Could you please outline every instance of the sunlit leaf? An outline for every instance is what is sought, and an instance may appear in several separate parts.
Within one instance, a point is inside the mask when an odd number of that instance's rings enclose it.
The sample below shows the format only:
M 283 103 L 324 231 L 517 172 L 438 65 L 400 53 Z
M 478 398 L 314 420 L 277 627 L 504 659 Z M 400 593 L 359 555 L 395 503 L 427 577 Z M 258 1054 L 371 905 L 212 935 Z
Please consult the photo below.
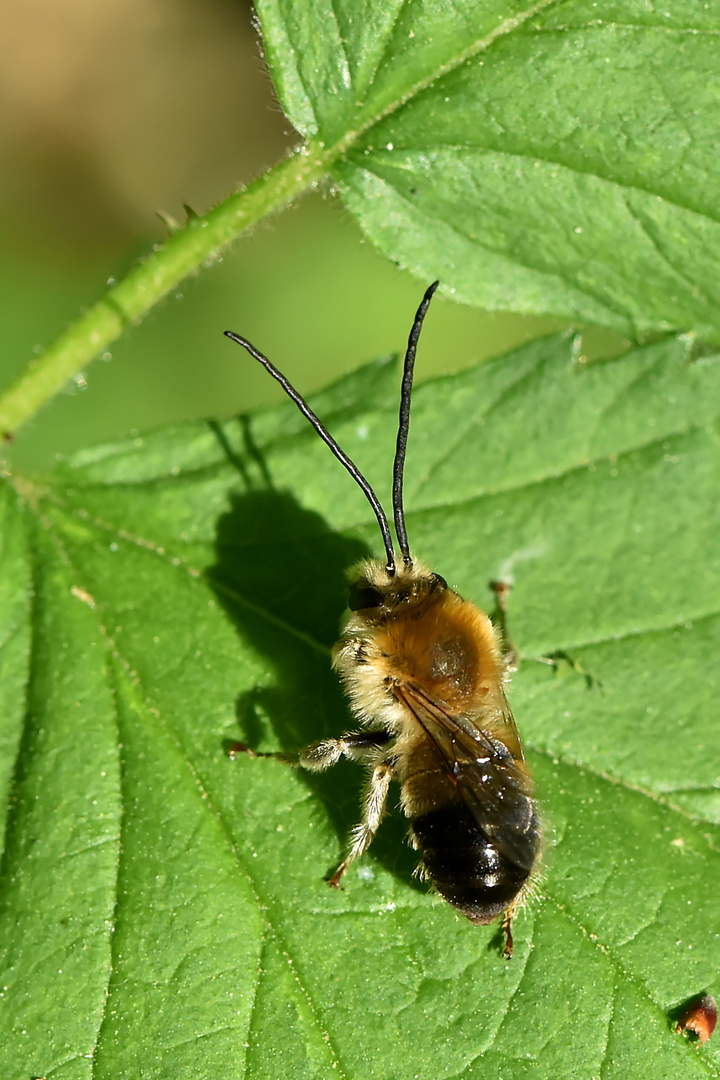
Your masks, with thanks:
M 340 893 L 324 885 L 358 816 L 362 774 L 350 763 L 314 776 L 271 759 L 227 758 L 224 741 L 240 739 L 259 750 L 290 751 L 350 724 L 328 657 L 345 603 L 344 568 L 380 547 L 374 518 L 362 495 L 289 404 L 226 423 L 177 428 L 82 453 L 37 485 L 4 486 L 0 658 L 6 672 L 2 738 L 7 843 L 0 878 L 0 1076 L 73 1078 L 284 1077 L 595 1078 L 703 1078 L 720 1065 L 713 1039 L 701 1050 L 673 1032 L 674 1010 L 695 993 L 716 991 L 720 957 L 717 915 L 720 761 L 715 660 L 720 644 L 719 357 L 695 359 L 685 339 L 645 346 L 614 361 L 586 367 L 569 337 L 543 340 L 473 371 L 423 384 L 416 393 L 408 466 L 408 523 L 413 549 L 464 595 L 487 607 L 490 578 L 511 574 L 510 628 L 524 658 L 509 692 L 537 783 L 545 825 L 544 867 L 535 898 L 516 922 L 516 957 L 503 961 L 497 927 L 474 928 L 415 880 L 403 816 L 393 812 Z M 384 498 L 388 490 L 397 405 L 394 366 L 374 364 L 312 399 L 314 406 Z
M 366 232 L 387 255 L 427 280 L 437 277 L 461 300 L 488 308 L 561 315 L 611 327 L 634 338 L 659 329 L 692 329 L 712 340 L 720 340 L 720 203 L 720 167 L 715 149 L 720 118 L 717 38 L 720 22 L 717 6 L 681 0 L 666 6 L 631 0 L 599 5 L 593 0 L 427 0 L 406 4 L 381 0 L 257 0 L 269 64 L 283 108 L 301 133 L 333 151 L 330 167 L 344 199 Z

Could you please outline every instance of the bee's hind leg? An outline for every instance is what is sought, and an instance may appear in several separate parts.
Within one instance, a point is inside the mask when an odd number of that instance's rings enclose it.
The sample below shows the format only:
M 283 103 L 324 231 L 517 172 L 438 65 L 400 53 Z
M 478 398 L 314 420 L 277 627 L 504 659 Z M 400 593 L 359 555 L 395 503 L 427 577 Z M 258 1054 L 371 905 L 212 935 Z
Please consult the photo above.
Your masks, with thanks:
M 501 927 L 505 940 L 503 951 L 503 956 L 508 959 L 512 958 L 514 945 L 512 930 L 512 924 L 516 911 L 514 904 L 504 915 Z
M 385 758 L 376 763 L 371 774 L 364 802 L 363 820 L 353 831 L 353 841 L 349 852 L 327 883 L 335 888 L 339 888 L 342 876 L 352 862 L 366 851 L 373 839 L 384 815 L 390 783 L 393 777 L 395 764 L 393 759 Z

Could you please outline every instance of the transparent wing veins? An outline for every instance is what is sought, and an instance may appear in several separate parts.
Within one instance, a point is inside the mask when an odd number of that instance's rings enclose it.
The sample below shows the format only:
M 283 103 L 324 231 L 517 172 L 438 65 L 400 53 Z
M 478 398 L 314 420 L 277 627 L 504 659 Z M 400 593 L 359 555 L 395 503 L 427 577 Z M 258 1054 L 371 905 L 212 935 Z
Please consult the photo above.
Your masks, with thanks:
M 535 815 L 532 782 L 525 766 L 514 720 L 503 694 L 503 724 L 507 726 L 508 743 L 517 745 L 519 755 L 515 757 L 504 740 L 484 730 L 468 717 L 450 714 L 414 684 L 406 683 L 395 687 L 396 694 L 413 715 L 436 749 L 440 760 L 478 826 L 501 852 L 519 865 L 525 865 L 528 857 L 526 835 L 533 824 Z

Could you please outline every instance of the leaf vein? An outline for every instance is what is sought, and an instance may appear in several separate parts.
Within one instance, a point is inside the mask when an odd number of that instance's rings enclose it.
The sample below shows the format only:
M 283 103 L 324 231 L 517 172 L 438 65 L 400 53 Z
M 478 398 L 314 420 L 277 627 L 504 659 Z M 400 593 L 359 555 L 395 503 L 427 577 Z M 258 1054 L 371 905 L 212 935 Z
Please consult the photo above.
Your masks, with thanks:
M 619 462 L 634 455 L 663 445 L 671 437 L 682 439 L 708 428 L 708 421 L 695 424 L 689 423 L 680 428 L 640 442 L 624 449 L 616 454 L 610 453 L 573 462 L 555 471 L 516 483 L 509 483 L 470 494 L 454 502 L 442 502 L 428 503 L 423 507 L 407 514 L 408 518 L 429 512 L 445 511 L 462 507 L 493 497 L 527 491 L 544 485 L 550 484 L 587 470 L 592 466 L 611 460 Z M 363 519 L 362 523 L 357 521 L 347 525 L 345 529 L 363 527 L 369 522 Z M 712 417 L 713 423 L 719 417 Z
M 559 763 L 570 769 L 579 769 L 598 780 L 641 796 L 671 811 L 698 829 L 710 823 L 698 818 L 673 802 L 665 793 L 659 793 L 623 778 L 614 776 L 607 772 L 600 770 L 579 758 L 574 758 L 565 753 L 560 753 L 543 746 L 532 740 L 525 738 L 524 743 L 535 753 L 546 758 L 554 764 Z M 700 833 L 709 851 L 719 853 L 720 849 L 706 833 Z
M 339 21 L 335 5 L 335 0 L 329 0 L 329 4 L 330 10 L 336 31 L 336 41 L 341 51 L 341 63 L 338 65 L 342 67 L 343 74 L 342 78 L 345 83 L 348 90 L 352 91 L 352 76 L 345 43 L 341 33 Z
M 668 255 L 662 249 L 660 235 L 654 235 L 649 226 L 641 217 L 639 213 L 631 206 L 628 200 L 624 199 L 623 201 L 629 215 L 636 224 L 660 260 L 670 271 L 673 276 L 687 288 L 691 295 L 698 298 L 710 308 L 711 302 L 707 294 L 701 290 L 699 284 L 682 272 Z M 718 221 L 707 214 L 702 214 L 714 221 Z M 676 202 L 671 205 L 678 205 Z M 698 211 L 689 211 L 695 213 Z
M 459 427 L 459 434 L 446 449 L 431 465 L 422 481 L 414 490 L 415 495 L 421 494 L 428 487 L 432 488 L 432 479 L 437 472 L 457 451 L 462 445 L 469 431 L 478 426 L 494 413 L 518 391 L 522 386 L 536 375 L 543 362 L 541 358 L 537 357 L 531 366 L 520 371 L 517 377 L 505 386 L 501 387 L 493 399 L 483 399 L 482 411 L 478 414 L 474 414 L 468 421 L 466 425 Z
M 257 882 L 240 852 L 227 825 L 224 815 L 214 804 L 210 791 L 197 768 L 189 758 L 182 743 L 178 740 L 176 745 L 193 780 L 203 811 L 211 813 L 216 820 L 241 874 L 247 882 L 263 921 L 276 940 L 306 1001 L 314 1022 L 333 1059 L 340 1065 L 339 1055 L 333 1044 L 326 1026 L 322 1024 L 311 994 L 301 977 L 284 940 L 270 913 L 271 905 L 263 898 Z M 138 690 L 141 680 L 130 679 L 131 665 L 114 644 L 113 652 L 128 679 L 128 689 L 132 697 L 135 708 L 147 718 L 154 727 L 158 722 L 146 705 Z M 337 1074 L 345 1080 L 350 1079 L 340 1066 Z
M 699 37 L 701 36 L 716 37 L 720 36 L 720 31 L 709 28 L 700 28 L 689 26 L 669 26 L 662 23 L 652 24 L 637 24 L 613 20 L 606 21 L 600 18 L 589 20 L 579 25 L 570 23 L 554 26 L 537 26 L 533 28 L 533 33 L 540 34 L 565 33 L 572 29 L 587 30 L 602 30 L 627 29 L 644 33 L 658 32 L 662 34 Z
M 631 313 L 623 311 L 602 295 L 569 271 L 562 271 L 557 263 L 551 271 L 538 260 L 533 260 L 527 257 L 521 258 L 515 250 L 510 256 L 502 246 L 494 246 L 479 239 L 473 232 L 460 227 L 460 220 L 456 213 L 448 220 L 439 211 L 431 214 L 427 209 L 422 209 L 422 216 L 428 221 L 438 223 L 467 242 L 493 254 L 502 256 L 525 269 L 563 283 L 570 292 L 578 292 L 586 296 L 610 314 L 620 315 L 634 326 L 635 320 Z M 365 172 L 374 176 L 383 183 L 392 187 L 398 198 L 410 209 L 411 215 L 418 215 L 418 210 L 399 188 L 392 184 L 369 164 L 364 162 L 362 167 Z M 523 158 L 523 155 L 509 154 L 503 156 Z M 620 186 L 612 181 L 603 181 L 614 186 Z M 582 175 L 595 175 L 575 170 Z M 536 250 L 540 253 L 540 246 L 536 244 Z M 543 314 L 553 315 L 551 311 Z M 601 182 L 602 177 L 595 177 Z
M 96 1053 L 101 1041 L 102 1035 L 108 1021 L 107 1010 L 110 993 L 110 987 L 116 955 L 115 936 L 114 931 L 116 927 L 120 902 L 118 887 L 119 881 L 119 868 L 122 860 L 123 826 L 124 809 L 121 779 L 120 794 L 120 813 L 119 832 L 115 840 L 117 855 L 115 866 L 114 895 L 113 911 L 109 923 L 108 945 L 109 961 L 106 969 L 101 1009 L 91 1048 L 83 1057 L 91 1059 L 91 1077 L 96 1075 Z M 60 560 L 66 568 L 71 577 L 78 581 L 79 577 L 70 555 L 56 530 L 49 527 L 50 523 L 40 512 L 39 520 L 45 527 Z M 119 743 L 119 720 L 115 703 L 116 699 L 108 672 L 106 680 L 113 704 L 113 716 Z M 107 647 L 107 635 L 102 621 L 98 616 L 97 623 Z M 33 600 L 37 592 L 33 588 Z
M 371 73 L 365 93 L 366 95 L 372 88 L 383 61 L 386 55 L 401 14 L 406 4 L 406 0 L 400 0 L 394 12 L 392 21 L 388 24 L 382 44 L 382 49 L 379 51 L 376 62 Z
M 53 492 L 52 500 L 53 504 L 80 517 L 83 522 L 153 555 L 169 566 L 194 580 L 200 580 L 214 590 L 222 592 L 254 614 L 260 616 L 269 623 L 322 655 L 329 655 L 329 649 L 316 640 L 310 635 L 294 627 L 279 617 L 213 578 L 210 573 L 189 565 L 186 561 L 170 555 L 164 547 L 144 537 L 132 533 L 99 517 L 92 517 L 83 510 L 69 507 Z
M 602 1059 L 600 1065 L 600 1076 L 602 1077 L 606 1070 L 607 1066 L 612 1064 L 608 1056 L 610 1041 L 610 1032 L 616 1016 L 618 987 L 617 978 L 613 978 L 612 989 L 609 1004 L 609 1011 L 608 1022 L 605 1029 L 604 1038 L 604 1046 L 602 1049 Z
M 594 180 L 601 184 L 617 189 L 621 201 L 625 204 L 625 192 L 635 192 L 701 218 L 705 218 L 714 224 L 720 224 L 720 215 L 714 213 L 708 208 L 699 209 L 687 203 L 681 202 L 675 197 L 670 198 L 649 187 L 643 187 L 636 183 L 621 182 L 589 168 L 582 168 L 556 157 L 552 157 L 539 151 L 527 152 L 503 149 L 491 145 L 483 146 L 467 143 L 438 141 L 433 143 L 426 143 L 420 147 L 396 142 L 393 151 L 395 155 L 402 151 L 410 154 L 415 153 L 425 155 L 433 151 L 451 151 L 466 154 L 471 153 L 482 156 L 492 153 L 499 157 L 522 162 L 538 162 L 561 169 L 573 174 Z M 371 172 L 367 160 L 363 158 L 361 167 Z M 390 183 L 377 172 L 372 173 L 386 183 Z M 414 210 L 413 203 L 407 203 Z
M 668 1015 L 665 1007 L 655 999 L 646 983 L 640 978 L 635 975 L 623 964 L 615 954 L 612 948 L 600 941 L 598 935 L 590 932 L 580 919 L 569 910 L 566 904 L 559 901 L 543 888 L 543 897 L 555 906 L 562 916 L 572 923 L 607 959 L 614 968 L 617 976 L 621 977 L 639 993 L 650 1005 L 666 1025 L 668 1021 Z M 711 1062 L 707 1057 L 698 1055 L 695 1060 L 704 1064 L 709 1074 L 714 1077 L 720 1075 L 714 1068 Z M 615 983 L 613 997 L 614 1002 L 617 985 Z
M 538 0 L 535 4 L 514 16 L 504 20 L 482 38 L 478 38 L 451 60 L 437 65 L 428 75 L 418 81 L 383 110 L 356 129 L 349 132 L 340 140 L 334 149 L 334 156 L 342 156 L 357 139 L 361 135 L 404 106 L 409 101 L 431 85 L 438 79 L 466 63 L 476 55 L 490 48 L 496 41 L 520 28 L 529 20 L 549 8 L 561 5 L 562 0 Z

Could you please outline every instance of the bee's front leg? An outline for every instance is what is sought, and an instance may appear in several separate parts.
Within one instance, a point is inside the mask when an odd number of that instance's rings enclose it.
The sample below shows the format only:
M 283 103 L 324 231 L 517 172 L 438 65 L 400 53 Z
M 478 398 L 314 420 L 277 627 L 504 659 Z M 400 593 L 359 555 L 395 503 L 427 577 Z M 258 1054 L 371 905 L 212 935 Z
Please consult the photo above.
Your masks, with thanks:
M 298 762 L 303 767 L 313 771 L 321 771 L 335 764 L 344 756 L 352 760 L 366 761 L 377 756 L 377 750 L 388 743 L 393 737 L 390 733 L 383 731 L 365 731 L 361 732 L 347 732 L 337 739 L 322 740 L 310 745 L 300 752 Z
M 363 761 L 376 755 L 377 748 L 384 746 L 392 737 L 389 733 L 382 731 L 369 731 L 367 732 L 349 732 L 337 739 L 324 740 L 311 744 L 296 754 L 281 751 L 269 752 L 256 751 L 242 742 L 226 740 L 224 744 L 226 752 L 231 759 L 242 753 L 251 758 L 271 758 L 293 766 L 299 765 L 312 771 L 322 771 L 337 763 L 342 756 L 355 760 Z

